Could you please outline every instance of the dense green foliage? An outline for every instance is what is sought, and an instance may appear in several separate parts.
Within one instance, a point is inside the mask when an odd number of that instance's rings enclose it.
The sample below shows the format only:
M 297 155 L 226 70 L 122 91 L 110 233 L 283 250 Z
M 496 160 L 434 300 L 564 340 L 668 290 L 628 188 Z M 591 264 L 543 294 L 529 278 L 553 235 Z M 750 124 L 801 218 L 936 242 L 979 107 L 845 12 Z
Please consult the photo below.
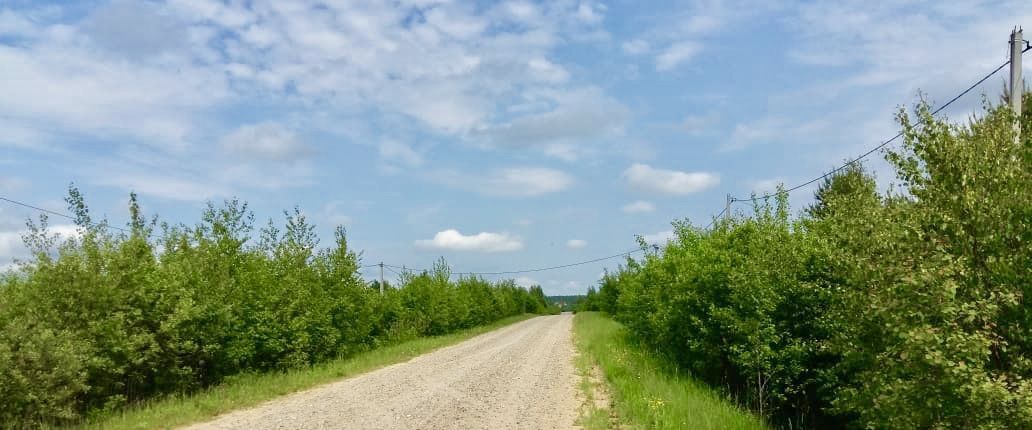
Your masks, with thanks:
M 1032 98 L 1027 94 L 1020 143 L 1014 140 L 1012 111 L 990 105 L 967 125 L 955 125 L 932 117 L 926 104 L 919 105 L 912 117 L 901 111 L 904 142 L 901 149 L 887 152 L 886 158 L 894 168 L 899 186 L 879 195 L 873 177 L 859 165 L 839 171 L 818 187 L 815 203 L 795 219 L 791 218 L 785 194 L 755 204 L 751 215 L 719 220 L 710 232 L 697 229 L 684 222 L 675 222 L 677 237 L 663 249 L 606 276 L 581 304 L 584 310 L 600 309 L 616 316 L 639 339 L 674 359 L 695 377 L 722 388 L 759 413 L 786 427 L 906 429 L 993 429 L 1032 428 L 1032 204 Z
M 320 249 L 314 226 L 297 210 L 286 213 L 286 224 L 282 231 L 271 222 L 253 235 L 253 216 L 244 203 L 233 200 L 219 207 L 209 204 L 197 226 L 161 224 L 144 219 L 134 194 L 129 201 L 130 221 L 124 233 L 114 234 L 103 222 L 94 223 L 78 190 L 72 187 L 67 201 L 79 228 L 76 237 L 60 240 L 48 231 L 46 217 L 32 223 L 25 239 L 34 256 L 0 281 L 0 428 L 75 421 L 89 414 L 114 410 L 140 400 L 164 394 L 191 392 L 239 373 L 299 368 L 404 339 L 442 334 L 495 321 L 506 316 L 550 311 L 539 286 L 527 290 L 510 281 L 492 283 L 473 276 L 454 280 L 442 260 L 431 271 L 403 276 L 399 288 L 388 288 L 383 296 L 359 277 L 359 254 L 349 249 L 343 228 L 338 228 L 332 246 Z
M 768 428 L 760 418 L 739 407 L 716 391 L 681 372 L 666 357 L 652 353 L 628 336 L 627 330 L 619 323 L 596 312 L 577 313 L 574 322 L 574 330 L 579 353 L 578 366 L 587 377 L 583 382 L 584 396 L 590 399 L 589 408 L 603 402 L 595 402 L 596 381 L 591 380 L 592 369 L 595 365 L 604 378 L 610 404 L 608 409 L 601 408 L 583 411 L 581 423 L 586 429 L 624 428 L 718 430 L 760 430 Z

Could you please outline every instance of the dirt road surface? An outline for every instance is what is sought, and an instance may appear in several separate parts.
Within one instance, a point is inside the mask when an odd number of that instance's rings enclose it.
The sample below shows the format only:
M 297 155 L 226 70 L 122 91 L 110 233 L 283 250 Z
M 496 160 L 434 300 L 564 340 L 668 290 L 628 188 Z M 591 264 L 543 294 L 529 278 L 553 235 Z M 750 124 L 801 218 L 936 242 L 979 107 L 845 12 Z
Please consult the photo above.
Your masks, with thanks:
M 265 429 L 573 429 L 579 406 L 576 385 L 578 380 L 573 365 L 572 314 L 533 318 L 421 356 L 406 362 L 276 399 L 251 409 L 236 411 L 218 417 L 212 421 L 188 427 L 193 430 L 232 429 L 258 430 Z

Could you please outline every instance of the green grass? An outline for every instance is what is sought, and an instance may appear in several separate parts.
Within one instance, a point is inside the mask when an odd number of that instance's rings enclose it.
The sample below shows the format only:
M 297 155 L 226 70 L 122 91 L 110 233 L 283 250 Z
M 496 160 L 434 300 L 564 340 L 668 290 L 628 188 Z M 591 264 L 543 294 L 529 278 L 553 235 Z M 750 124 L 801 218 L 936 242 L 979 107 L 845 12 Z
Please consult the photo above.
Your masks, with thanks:
M 141 429 L 170 428 L 206 420 L 222 413 L 255 405 L 274 398 L 404 361 L 439 348 L 455 344 L 479 334 L 537 316 L 530 313 L 503 319 L 491 324 L 442 336 L 422 338 L 387 346 L 359 354 L 349 358 L 331 361 L 308 368 L 282 372 L 240 375 L 212 388 L 186 396 L 172 396 L 144 403 L 115 414 L 97 417 L 76 427 L 82 429 Z
M 613 408 L 610 412 L 590 407 L 582 413 L 581 424 L 587 429 L 622 428 L 675 429 L 769 429 L 762 419 L 738 407 L 709 388 L 685 375 L 674 372 L 667 361 L 646 351 L 629 341 L 622 325 L 598 313 L 577 313 L 574 322 L 575 339 L 580 355 L 578 366 L 583 376 L 581 387 L 591 404 L 595 389 L 589 375 L 593 365 L 597 365 L 604 377 Z

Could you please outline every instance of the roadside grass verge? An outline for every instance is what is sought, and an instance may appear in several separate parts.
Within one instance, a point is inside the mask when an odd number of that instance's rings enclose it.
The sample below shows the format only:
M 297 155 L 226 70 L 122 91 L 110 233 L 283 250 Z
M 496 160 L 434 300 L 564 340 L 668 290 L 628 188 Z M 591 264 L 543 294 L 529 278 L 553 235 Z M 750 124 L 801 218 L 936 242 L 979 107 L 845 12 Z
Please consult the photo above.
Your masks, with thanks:
M 588 401 L 586 410 L 582 411 L 580 424 L 589 430 L 611 428 L 765 430 L 769 428 L 762 419 L 738 407 L 711 389 L 683 374 L 678 374 L 665 359 L 642 349 L 629 340 L 623 326 L 609 318 L 594 312 L 576 314 L 574 321 L 575 342 L 579 352 L 578 366 L 582 376 L 581 388 Z M 611 409 L 607 411 L 595 401 L 599 394 L 596 378 L 604 380 Z
M 484 326 L 463 330 L 443 336 L 420 338 L 382 347 L 353 356 L 316 365 L 312 367 L 282 372 L 241 374 L 209 389 L 187 395 L 170 396 L 139 404 L 122 411 L 96 417 L 71 428 L 84 429 L 146 429 L 171 428 L 202 421 L 233 410 L 254 406 L 271 399 L 408 360 L 442 347 L 449 346 L 493 330 L 538 316 L 533 314 L 524 314 L 506 318 Z

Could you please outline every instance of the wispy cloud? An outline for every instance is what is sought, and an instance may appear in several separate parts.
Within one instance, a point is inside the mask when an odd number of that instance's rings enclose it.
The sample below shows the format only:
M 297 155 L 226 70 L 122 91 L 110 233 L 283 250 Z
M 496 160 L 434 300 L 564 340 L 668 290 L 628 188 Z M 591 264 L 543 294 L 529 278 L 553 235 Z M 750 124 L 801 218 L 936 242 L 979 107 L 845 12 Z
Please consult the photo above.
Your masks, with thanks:
M 824 94 L 837 94 L 844 88 L 866 88 L 884 86 L 895 88 L 895 93 L 911 93 L 919 89 L 933 95 L 942 94 L 947 97 L 1003 61 L 1006 32 L 1013 24 L 1032 21 L 1032 12 L 1019 1 L 1005 1 L 990 7 L 981 7 L 966 3 L 923 1 L 905 3 L 848 1 L 798 4 L 786 18 L 799 41 L 790 51 L 790 58 L 802 64 L 817 66 L 847 67 L 845 76 L 837 75 L 831 80 L 814 82 L 824 87 Z M 965 103 L 976 108 L 980 99 L 973 97 Z M 999 49 L 987 45 L 985 41 L 998 41 Z M 944 48 L 949 54 L 949 58 L 943 57 Z M 961 57 L 965 61 L 950 61 Z M 837 48 L 849 45 L 847 50 Z
M 707 172 L 687 172 L 657 168 L 645 164 L 635 163 L 623 172 L 623 178 L 634 188 L 643 191 L 672 195 L 686 195 L 701 191 L 720 184 L 719 175 Z
M 663 245 L 672 240 L 676 237 L 676 236 L 672 230 L 667 230 L 650 234 L 646 234 L 642 236 L 643 240 L 648 244 L 653 245 Z
M 630 117 L 630 110 L 619 102 L 605 95 L 597 89 L 588 88 L 561 92 L 548 91 L 533 94 L 532 97 L 544 102 L 544 106 L 555 106 L 542 111 L 528 113 L 506 122 L 481 127 L 473 130 L 471 136 L 475 139 L 496 147 L 523 148 L 552 143 L 566 143 L 607 136 L 619 135 Z
M 655 211 L 655 206 L 652 202 L 646 201 L 636 201 L 627 204 L 622 207 L 621 210 L 626 213 L 647 213 Z
M 484 195 L 512 197 L 530 197 L 559 192 L 566 190 L 574 184 L 574 178 L 565 172 L 556 169 L 537 167 L 512 167 L 493 170 L 483 175 L 472 174 L 455 170 L 437 170 L 430 173 L 430 178 L 435 181 L 452 187 L 476 192 Z
M 640 55 L 648 52 L 650 48 L 649 43 L 642 39 L 634 39 L 622 43 L 621 48 L 624 52 L 630 55 Z
M 578 239 L 571 239 L 566 242 L 566 246 L 571 249 L 580 249 L 586 247 L 588 243 L 586 240 Z
M 763 179 L 754 181 L 750 185 L 752 192 L 759 194 L 771 193 L 777 190 L 777 186 L 785 184 L 785 179 L 780 177 L 775 178 Z
M 445 2 L 433 5 L 383 2 L 310 4 L 257 1 L 245 4 L 203 1 L 137 2 L 118 0 L 96 9 L 80 20 L 64 21 L 68 14 L 58 13 L 51 18 L 29 19 L 29 9 L 0 10 L 0 31 L 19 40 L 0 52 L 7 77 L 0 86 L 5 95 L 0 104 L 0 114 L 17 119 L 22 125 L 43 130 L 58 129 L 102 137 L 128 137 L 182 146 L 219 128 L 203 114 L 232 103 L 254 100 L 277 103 L 299 110 L 330 111 L 344 118 L 369 110 L 412 118 L 429 130 L 460 137 L 473 128 L 518 126 L 520 118 L 499 116 L 525 92 L 569 89 L 571 74 L 552 52 L 564 38 L 594 37 L 601 33 L 607 7 L 598 2 L 558 2 L 539 5 L 527 2 L 508 2 L 481 8 L 469 4 Z M 556 117 L 567 119 L 576 118 L 578 106 L 569 107 L 560 100 Z M 595 87 L 580 85 L 581 89 L 599 91 Z M 408 20 L 415 13 L 423 19 Z
M 704 49 L 701 44 L 693 41 L 681 41 L 673 44 L 663 50 L 656 58 L 656 69 L 659 71 L 668 71 L 673 69 L 684 63 L 689 61 Z
M 302 143 L 296 134 L 281 124 L 273 122 L 265 122 L 261 123 L 242 125 L 224 137 L 221 141 L 223 148 L 235 155 L 251 158 L 280 161 L 289 161 L 310 155 L 312 151 L 311 147 Z
M 818 136 L 827 135 L 843 128 L 825 118 L 801 120 L 794 120 L 781 116 L 768 116 L 754 120 L 743 122 L 736 125 L 727 141 L 717 148 L 721 151 L 739 151 L 757 145 L 773 143 L 781 143 L 789 141 L 801 141 Z
M 424 161 L 423 156 L 418 152 L 408 145 L 399 141 L 391 139 L 382 140 L 378 149 L 381 159 L 391 163 L 396 163 L 408 167 L 416 167 L 422 165 Z

